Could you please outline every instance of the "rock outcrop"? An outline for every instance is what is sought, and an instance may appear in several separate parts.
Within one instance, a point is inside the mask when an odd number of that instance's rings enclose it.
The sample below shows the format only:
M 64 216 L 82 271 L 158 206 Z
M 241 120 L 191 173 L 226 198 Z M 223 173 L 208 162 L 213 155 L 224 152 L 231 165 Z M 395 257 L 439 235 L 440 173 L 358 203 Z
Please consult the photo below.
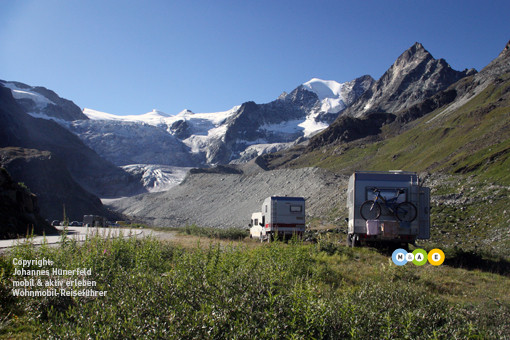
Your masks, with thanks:
M 6 169 L 0 167 L 0 239 L 15 238 L 19 236 L 25 236 L 32 233 L 37 234 L 53 234 L 58 231 L 40 216 L 40 211 L 38 197 L 34 194 L 23 184 L 18 184 L 13 181 Z

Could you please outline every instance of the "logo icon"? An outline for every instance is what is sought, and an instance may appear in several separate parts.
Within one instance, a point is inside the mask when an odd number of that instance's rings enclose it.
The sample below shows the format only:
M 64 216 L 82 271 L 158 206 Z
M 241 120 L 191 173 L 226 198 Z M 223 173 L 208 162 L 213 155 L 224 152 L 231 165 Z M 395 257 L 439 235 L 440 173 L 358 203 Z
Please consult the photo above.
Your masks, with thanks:
M 424 265 L 427 261 L 427 253 L 425 250 L 421 249 L 417 249 L 413 251 L 414 258 L 413 263 L 418 266 L 420 266 Z
M 437 249 L 432 249 L 428 254 L 428 259 L 429 263 L 435 266 L 439 266 L 440 265 L 444 262 L 445 258 L 444 252 L 442 250 L 435 248 Z
M 445 260 L 445 256 L 443 251 L 437 248 L 432 250 L 427 254 L 426 250 L 420 249 L 415 249 L 411 254 L 404 249 L 400 248 L 394 251 L 392 255 L 392 261 L 398 266 L 402 266 L 410 262 L 417 266 L 423 266 L 428 260 L 431 265 L 438 266 L 442 264 Z
M 407 256 L 408 254 L 406 250 L 399 248 L 394 251 L 392 255 L 392 259 L 395 264 L 399 266 L 405 265 L 408 261 L 407 260 Z

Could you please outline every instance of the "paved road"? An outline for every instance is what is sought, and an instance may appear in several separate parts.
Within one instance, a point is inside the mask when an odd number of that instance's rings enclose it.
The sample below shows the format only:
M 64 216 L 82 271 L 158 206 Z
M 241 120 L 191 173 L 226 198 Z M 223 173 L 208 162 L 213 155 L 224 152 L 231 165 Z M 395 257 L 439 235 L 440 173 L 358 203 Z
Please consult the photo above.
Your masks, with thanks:
M 87 236 L 99 235 L 110 238 L 122 236 L 127 237 L 131 236 L 142 237 L 147 236 L 153 233 L 151 230 L 123 228 L 99 228 L 77 227 L 68 226 L 68 236 L 77 240 L 78 241 L 84 241 Z M 31 241 L 32 244 L 39 245 L 45 242 L 48 244 L 58 244 L 61 240 L 61 235 L 52 235 L 50 236 L 35 236 Z M 27 240 L 25 238 L 18 239 L 0 240 L 0 250 L 7 249 L 23 243 Z M 64 227 L 57 227 L 61 231 Z

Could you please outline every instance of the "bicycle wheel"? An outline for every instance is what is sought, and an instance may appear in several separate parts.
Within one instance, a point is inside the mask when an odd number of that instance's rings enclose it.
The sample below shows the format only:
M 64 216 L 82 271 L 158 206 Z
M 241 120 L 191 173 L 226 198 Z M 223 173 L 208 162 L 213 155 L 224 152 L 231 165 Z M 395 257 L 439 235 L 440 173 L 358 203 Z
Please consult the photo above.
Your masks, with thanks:
M 360 213 L 363 219 L 368 220 L 372 220 L 377 219 L 380 217 L 381 213 L 381 208 L 379 204 L 378 203 L 371 200 L 367 200 L 361 205 L 360 209 Z
M 398 204 L 396 208 L 396 216 L 398 220 L 406 222 L 412 222 L 417 216 L 417 209 L 413 203 L 409 202 L 403 202 L 399 204 Z

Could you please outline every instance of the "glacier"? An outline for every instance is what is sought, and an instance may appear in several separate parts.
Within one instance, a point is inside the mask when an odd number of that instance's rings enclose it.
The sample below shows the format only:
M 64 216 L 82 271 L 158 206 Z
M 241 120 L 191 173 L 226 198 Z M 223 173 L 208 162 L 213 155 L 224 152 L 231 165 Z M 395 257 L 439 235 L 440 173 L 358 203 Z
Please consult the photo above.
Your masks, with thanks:
M 104 158 L 138 176 L 149 192 L 165 190 L 180 181 L 188 168 L 230 163 L 243 163 L 263 154 L 286 149 L 313 136 L 328 127 L 331 122 L 372 84 L 373 79 L 367 75 L 349 82 L 342 83 L 314 78 L 300 85 L 289 94 L 285 93 L 272 102 L 265 104 L 245 103 L 220 112 L 195 113 L 187 109 L 172 115 L 156 109 L 139 115 L 117 115 L 88 108 L 80 109 L 73 103 L 59 97 L 53 92 L 44 88 L 36 88 L 17 82 L 2 82 L 12 90 L 13 97 L 31 110 L 27 110 L 33 117 L 54 120 L 74 133 L 87 145 Z M 65 116 L 71 105 L 73 114 Z

